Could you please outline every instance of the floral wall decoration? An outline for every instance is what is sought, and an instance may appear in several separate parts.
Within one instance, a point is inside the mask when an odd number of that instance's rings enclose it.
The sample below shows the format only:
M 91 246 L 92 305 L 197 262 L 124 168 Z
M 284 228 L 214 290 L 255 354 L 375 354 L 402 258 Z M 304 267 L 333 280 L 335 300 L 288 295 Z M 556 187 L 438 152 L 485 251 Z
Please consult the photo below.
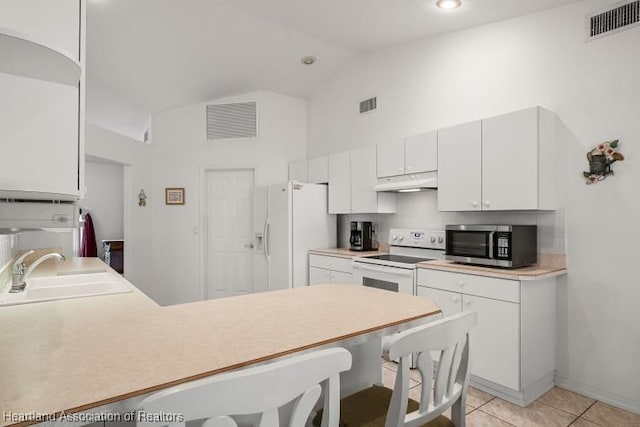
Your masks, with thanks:
M 583 175 L 586 179 L 586 185 L 594 184 L 605 179 L 607 176 L 615 174 L 614 173 L 610 166 L 617 161 L 621 161 L 624 160 L 624 156 L 617 151 L 619 144 L 619 140 L 614 140 L 601 143 L 587 153 L 587 157 L 589 164 L 589 171 L 584 171 Z

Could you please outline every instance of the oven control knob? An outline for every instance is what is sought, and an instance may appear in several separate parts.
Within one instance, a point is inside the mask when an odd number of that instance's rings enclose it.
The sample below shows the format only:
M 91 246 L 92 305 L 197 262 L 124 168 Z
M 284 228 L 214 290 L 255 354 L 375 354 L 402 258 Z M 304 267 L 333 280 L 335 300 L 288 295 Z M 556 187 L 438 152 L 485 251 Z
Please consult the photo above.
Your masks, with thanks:
M 438 243 L 442 244 L 444 242 L 444 238 L 442 237 L 438 237 Z
M 431 243 L 435 243 L 436 239 L 433 235 L 430 239 L 430 241 Z
M 405 238 L 402 236 L 401 236 L 397 239 L 400 241 L 401 241 Z
M 393 241 L 397 240 L 397 236 L 394 235 L 392 238 L 392 240 L 395 240 Z

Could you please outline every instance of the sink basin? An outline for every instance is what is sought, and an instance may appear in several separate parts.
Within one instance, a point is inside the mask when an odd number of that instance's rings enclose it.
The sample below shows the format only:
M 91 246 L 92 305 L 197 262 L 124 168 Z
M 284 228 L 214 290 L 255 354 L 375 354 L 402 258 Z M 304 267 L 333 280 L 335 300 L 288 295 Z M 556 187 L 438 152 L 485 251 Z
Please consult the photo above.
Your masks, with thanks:
M 0 306 L 7 305 L 23 304 L 55 300 L 96 296 L 113 294 L 131 292 L 130 287 L 109 272 L 101 272 L 99 273 L 93 273 L 57 276 L 49 277 L 31 278 L 27 279 L 26 291 L 14 294 L 8 293 L 8 287 L 0 297 Z

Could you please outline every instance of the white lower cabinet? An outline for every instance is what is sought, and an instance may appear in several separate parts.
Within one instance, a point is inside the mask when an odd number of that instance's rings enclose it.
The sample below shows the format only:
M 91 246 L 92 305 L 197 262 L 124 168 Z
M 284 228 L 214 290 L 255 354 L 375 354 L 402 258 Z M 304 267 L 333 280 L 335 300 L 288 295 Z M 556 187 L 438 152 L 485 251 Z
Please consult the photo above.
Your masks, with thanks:
M 474 311 L 478 313 L 478 322 L 471 336 L 471 345 L 473 360 L 471 367 L 472 374 L 478 377 L 486 379 L 514 390 L 520 390 L 520 344 L 519 340 L 520 330 L 520 315 L 519 304 L 469 295 L 462 295 L 463 311 Z
M 309 254 L 309 285 L 322 284 L 349 284 L 353 283 L 351 260 L 350 258 L 337 257 Z
M 555 364 L 556 310 L 555 278 L 533 281 L 520 281 L 425 269 L 418 269 L 418 295 L 428 297 L 440 307 L 445 317 L 464 311 L 474 311 L 478 313 L 478 322 L 471 335 L 471 381 L 472 385 L 517 404 L 526 406 L 554 386 Z

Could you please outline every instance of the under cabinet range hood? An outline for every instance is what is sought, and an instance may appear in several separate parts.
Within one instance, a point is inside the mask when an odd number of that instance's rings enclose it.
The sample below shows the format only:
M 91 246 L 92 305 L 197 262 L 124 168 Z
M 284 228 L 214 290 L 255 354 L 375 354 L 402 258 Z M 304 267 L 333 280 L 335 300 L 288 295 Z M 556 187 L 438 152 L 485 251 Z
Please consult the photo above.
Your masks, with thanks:
M 0 202 L 0 232 L 15 232 L 33 230 L 62 231 L 77 228 L 79 225 L 79 208 L 77 204 L 69 203 L 35 202 L 19 202 Z
M 374 190 L 380 192 L 406 192 L 419 191 L 422 189 L 437 189 L 437 171 L 423 173 L 406 175 L 384 178 L 379 178 L 376 186 L 374 186 Z

